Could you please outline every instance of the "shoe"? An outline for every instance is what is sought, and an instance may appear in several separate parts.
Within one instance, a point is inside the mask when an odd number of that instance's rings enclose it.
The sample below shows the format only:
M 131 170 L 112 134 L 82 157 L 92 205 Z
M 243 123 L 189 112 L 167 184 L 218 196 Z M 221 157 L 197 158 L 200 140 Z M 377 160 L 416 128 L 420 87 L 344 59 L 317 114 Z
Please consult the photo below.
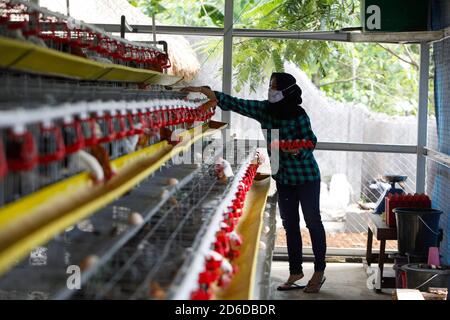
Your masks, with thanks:
M 307 286 L 303 285 L 298 285 L 300 284 L 286 282 L 282 285 L 277 287 L 277 290 L 280 291 L 285 291 L 296 290 L 303 289 Z
M 303 277 L 304 276 L 302 272 L 301 275 L 300 273 L 301 277 L 298 279 L 294 281 L 287 281 L 283 284 L 277 287 L 277 290 L 282 291 L 296 290 L 301 289 L 303 289 L 307 286 L 303 285 L 299 285 L 294 282 L 301 280 Z
M 304 289 L 304 292 L 307 293 L 318 293 L 326 279 L 322 272 L 322 274 L 319 282 L 316 278 L 315 280 L 313 275 L 313 277 L 308 283 Z

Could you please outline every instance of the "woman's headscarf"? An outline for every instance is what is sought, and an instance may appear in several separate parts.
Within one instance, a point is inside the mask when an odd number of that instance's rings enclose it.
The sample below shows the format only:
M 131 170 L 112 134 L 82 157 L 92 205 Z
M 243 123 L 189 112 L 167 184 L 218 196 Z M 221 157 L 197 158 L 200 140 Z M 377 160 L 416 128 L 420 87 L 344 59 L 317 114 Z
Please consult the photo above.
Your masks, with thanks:
M 296 79 L 290 74 L 286 73 L 272 73 L 271 78 L 275 78 L 276 82 L 277 90 L 282 91 L 284 97 L 281 101 L 274 103 L 269 102 L 268 109 L 268 113 L 273 117 L 280 120 L 289 120 L 297 117 L 305 113 L 305 111 L 300 105 L 302 102 L 302 91 L 296 83 Z

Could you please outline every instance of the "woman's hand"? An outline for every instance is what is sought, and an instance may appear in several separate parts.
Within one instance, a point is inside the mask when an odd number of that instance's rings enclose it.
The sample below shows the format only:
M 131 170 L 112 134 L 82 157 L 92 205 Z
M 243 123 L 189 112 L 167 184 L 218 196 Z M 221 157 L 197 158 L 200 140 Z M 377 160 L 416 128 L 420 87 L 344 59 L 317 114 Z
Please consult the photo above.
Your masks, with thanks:
M 210 100 L 217 100 L 215 93 L 210 89 L 207 87 L 199 87 L 189 86 L 182 89 L 180 90 L 183 92 L 198 92 L 203 94 Z

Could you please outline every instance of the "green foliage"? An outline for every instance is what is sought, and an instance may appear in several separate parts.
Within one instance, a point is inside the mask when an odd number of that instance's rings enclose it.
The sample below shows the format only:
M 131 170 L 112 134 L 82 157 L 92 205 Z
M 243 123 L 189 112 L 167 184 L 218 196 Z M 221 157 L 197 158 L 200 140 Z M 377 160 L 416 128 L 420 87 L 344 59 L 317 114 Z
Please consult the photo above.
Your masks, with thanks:
M 166 11 L 166 8 L 161 4 L 164 0 L 129 0 L 130 4 L 141 9 L 146 15 L 150 16 L 162 13 Z
M 394 45 L 356 44 L 316 41 L 235 38 L 233 49 L 233 66 L 234 88 L 238 93 L 244 85 L 249 84 L 252 91 L 267 81 L 272 71 L 284 71 L 283 62 L 292 62 L 303 70 L 321 90 L 325 91 L 328 96 L 340 101 L 365 104 L 374 111 L 392 114 L 415 114 L 418 101 L 418 72 L 419 48 L 415 45 Z M 360 26 L 359 15 L 359 1 L 349 0 L 234 0 L 234 27 L 273 30 L 313 31 L 336 30 L 346 27 Z M 128 0 L 133 4 L 143 9 L 145 13 L 157 12 L 159 23 L 174 25 L 201 26 L 216 26 L 223 27 L 224 15 L 224 0 L 186 0 L 182 1 L 140 0 Z M 222 51 L 216 40 L 209 40 L 196 48 L 209 56 L 218 56 Z
M 154 11 L 157 15 L 157 22 L 168 25 L 193 26 L 223 27 L 224 13 L 224 0 L 180 0 L 176 1 L 172 0 L 127 0 L 133 5 L 141 9 L 146 14 L 150 16 Z
M 215 25 L 223 27 L 224 23 L 224 14 L 216 7 L 212 5 L 207 4 L 203 5 L 203 3 L 201 6 L 202 8 L 199 14 L 199 18 L 207 17 L 211 18 L 212 21 Z
M 284 72 L 284 64 L 282 59 L 280 55 L 278 50 L 273 50 L 271 54 L 272 54 L 272 58 L 274 65 L 274 71 L 277 72 Z

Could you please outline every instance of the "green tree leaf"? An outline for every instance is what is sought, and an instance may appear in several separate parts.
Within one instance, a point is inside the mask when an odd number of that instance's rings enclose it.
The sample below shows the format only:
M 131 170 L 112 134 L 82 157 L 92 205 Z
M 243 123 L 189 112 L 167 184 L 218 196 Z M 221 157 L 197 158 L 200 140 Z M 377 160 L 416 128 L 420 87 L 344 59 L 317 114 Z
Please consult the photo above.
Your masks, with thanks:
M 211 19 L 216 26 L 220 26 L 223 27 L 224 23 L 224 16 L 222 12 L 216 7 L 215 6 L 206 4 L 207 5 L 202 5 L 201 8 L 199 15 L 200 18 L 207 16 Z

